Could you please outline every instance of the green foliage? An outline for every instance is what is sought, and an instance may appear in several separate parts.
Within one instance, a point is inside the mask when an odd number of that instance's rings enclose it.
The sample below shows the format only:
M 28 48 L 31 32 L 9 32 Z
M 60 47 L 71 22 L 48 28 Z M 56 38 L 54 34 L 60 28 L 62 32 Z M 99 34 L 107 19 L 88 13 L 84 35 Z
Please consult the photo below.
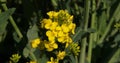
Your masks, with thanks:
M 9 21 L 7 21 L 11 14 L 12 16 L 13 12 L 14 14 L 15 8 L 12 8 L 4 12 L 0 13 L 0 43 L 3 39 L 4 41 L 4 39 L 6 35 L 6 29 L 8 22 Z

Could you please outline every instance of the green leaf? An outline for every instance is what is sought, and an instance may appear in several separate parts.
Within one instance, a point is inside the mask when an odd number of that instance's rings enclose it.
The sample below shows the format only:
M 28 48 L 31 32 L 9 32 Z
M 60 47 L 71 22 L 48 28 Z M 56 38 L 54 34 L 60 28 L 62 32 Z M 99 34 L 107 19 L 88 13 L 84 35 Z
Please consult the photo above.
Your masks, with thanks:
M 90 28 L 88 29 L 86 30 L 88 31 L 84 31 L 79 27 L 77 27 L 76 31 L 78 31 L 74 34 L 76 35 L 73 35 L 72 40 L 73 38 L 73 42 L 76 42 L 85 36 L 89 33 L 91 33 L 95 32 L 95 30 Z
M 119 34 L 116 36 L 115 37 L 114 41 L 117 42 L 119 42 L 120 40 L 120 34 Z
M 45 54 L 41 55 L 43 56 L 38 60 L 38 63 L 47 63 L 48 60 Z
M 26 46 L 23 51 L 23 53 L 24 57 L 28 57 L 30 53 L 30 51 Z
M 16 32 L 14 32 L 13 35 L 14 40 L 18 43 L 23 39 L 19 38 Z
M 102 34 L 103 34 L 105 30 L 107 25 L 106 26 L 107 22 L 106 24 L 106 18 L 107 18 L 104 10 L 98 19 L 99 23 L 99 33 Z
M 38 34 L 38 28 L 36 24 L 34 24 L 33 27 L 28 30 L 27 35 L 28 40 L 32 40 L 39 37 Z
M 71 63 L 76 63 L 76 61 L 74 55 L 70 54 L 72 55 L 70 55 Z
M 10 16 L 11 15 L 12 15 L 15 10 L 15 8 L 10 8 L 12 9 L 8 9 L 7 11 L 1 13 L 0 16 L 0 43 L 3 39 L 3 37 L 5 37 L 6 33 L 5 35 L 6 31 L 6 27 L 8 23 L 8 21 L 7 21 Z

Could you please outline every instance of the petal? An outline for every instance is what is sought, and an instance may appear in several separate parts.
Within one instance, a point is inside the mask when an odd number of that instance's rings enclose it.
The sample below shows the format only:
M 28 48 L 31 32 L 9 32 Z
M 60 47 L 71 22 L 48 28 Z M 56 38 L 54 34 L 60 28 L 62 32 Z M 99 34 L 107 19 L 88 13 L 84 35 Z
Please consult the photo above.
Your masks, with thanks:
M 55 43 L 54 42 L 53 46 L 56 50 L 58 47 L 59 46 Z

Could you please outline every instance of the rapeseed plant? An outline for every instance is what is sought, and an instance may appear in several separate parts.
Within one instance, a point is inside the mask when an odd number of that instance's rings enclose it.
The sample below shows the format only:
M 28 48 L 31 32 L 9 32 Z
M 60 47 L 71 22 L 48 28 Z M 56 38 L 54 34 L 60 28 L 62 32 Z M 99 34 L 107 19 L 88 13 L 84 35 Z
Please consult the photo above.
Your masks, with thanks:
M 73 42 L 73 41 L 70 35 L 75 34 L 75 31 L 74 33 L 76 26 L 75 22 L 74 24 L 73 21 L 73 16 L 69 14 L 67 10 L 61 10 L 57 12 L 53 11 L 51 11 L 47 13 L 48 17 L 47 20 L 45 17 L 41 22 L 41 26 L 39 26 L 43 29 L 45 29 L 45 34 L 47 38 L 48 39 L 44 39 L 44 37 L 42 40 L 38 39 L 33 40 L 32 43 L 32 47 L 34 48 L 39 47 L 39 48 L 43 47 L 43 48 L 39 50 L 44 50 L 48 52 L 48 53 L 51 52 L 56 55 L 52 57 L 51 55 L 50 57 L 50 61 L 46 62 L 49 63 L 59 63 L 59 60 L 63 60 L 65 56 L 66 56 L 68 52 L 65 51 L 66 48 L 68 48 L 68 46 L 70 46 L 70 50 L 76 55 L 78 55 L 78 52 L 80 52 L 79 48 L 80 49 L 78 45 L 74 47 L 73 47 L 75 44 L 72 46 L 70 44 L 74 43 Z M 74 51 L 77 50 L 76 52 Z M 41 45 L 42 43 L 42 47 Z M 57 59 L 54 59 L 55 58 Z

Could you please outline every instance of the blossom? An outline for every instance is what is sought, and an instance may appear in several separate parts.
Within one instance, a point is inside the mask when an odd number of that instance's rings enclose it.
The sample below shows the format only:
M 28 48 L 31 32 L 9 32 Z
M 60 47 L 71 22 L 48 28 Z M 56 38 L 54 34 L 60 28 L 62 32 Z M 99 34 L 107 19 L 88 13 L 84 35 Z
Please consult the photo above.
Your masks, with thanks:
M 46 29 L 50 29 L 50 27 L 52 24 L 52 20 L 50 19 L 43 19 L 41 22 L 41 27 Z
M 58 33 L 58 37 L 62 37 L 66 34 L 64 34 L 63 31 L 59 31 Z
M 32 40 L 31 44 L 33 48 L 39 47 L 38 46 L 40 43 L 40 39 L 38 38 L 33 40 Z
M 53 51 L 55 49 L 59 48 L 59 49 L 62 47 L 58 47 L 59 43 L 63 43 L 66 45 L 64 45 L 66 49 L 72 42 L 73 42 L 71 36 L 70 38 L 70 34 L 75 34 L 75 29 L 76 25 L 77 24 L 73 23 L 73 15 L 70 15 L 67 10 L 61 10 L 57 12 L 53 11 L 48 12 L 47 15 L 49 16 L 48 19 L 43 19 L 41 23 L 43 28 L 47 29 L 46 30 L 46 35 L 48 39 L 45 41 L 44 40 L 44 45 L 47 51 Z
M 66 54 L 66 52 L 64 51 L 59 51 L 57 55 L 57 59 L 62 60 L 63 60 Z
M 75 31 L 74 33 L 76 25 L 74 23 L 70 23 L 69 26 L 68 26 L 72 33 L 73 34 L 75 34 Z
M 57 25 L 58 25 L 58 22 L 52 22 L 51 27 L 50 25 L 50 30 L 55 30 Z
M 46 36 L 48 36 L 48 40 L 50 41 L 54 41 L 55 40 L 55 36 L 53 32 L 49 30 L 46 32 Z
M 56 60 L 55 61 L 53 57 L 51 57 L 49 62 L 48 60 L 47 63 L 58 63 Z
M 46 29 L 50 29 L 51 24 L 52 26 L 52 21 L 53 20 L 47 19 L 45 21 L 45 27 Z
M 67 25 L 68 24 L 62 24 L 62 26 L 61 27 L 64 33 L 68 33 L 70 30 Z
M 56 18 L 58 16 L 58 12 L 52 11 L 51 11 L 46 14 L 50 17 L 49 18 L 53 19 L 51 18 Z
M 58 48 L 58 46 L 55 42 L 51 42 L 45 41 L 45 47 L 47 50 L 48 51 L 53 51 L 53 50 Z

